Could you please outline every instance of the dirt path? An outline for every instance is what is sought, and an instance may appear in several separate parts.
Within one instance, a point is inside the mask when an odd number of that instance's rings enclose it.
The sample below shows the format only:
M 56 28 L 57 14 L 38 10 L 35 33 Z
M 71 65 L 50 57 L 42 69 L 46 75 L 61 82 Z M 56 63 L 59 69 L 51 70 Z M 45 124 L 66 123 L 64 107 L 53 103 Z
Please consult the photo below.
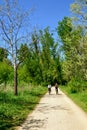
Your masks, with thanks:
M 53 86 L 51 95 L 48 95 L 48 93 L 42 98 L 39 104 L 34 111 L 30 114 L 25 122 L 18 130 L 87 130 L 87 115 L 77 106 L 63 93 L 60 90 L 58 95 L 55 94 L 55 92 L 54 88 Z

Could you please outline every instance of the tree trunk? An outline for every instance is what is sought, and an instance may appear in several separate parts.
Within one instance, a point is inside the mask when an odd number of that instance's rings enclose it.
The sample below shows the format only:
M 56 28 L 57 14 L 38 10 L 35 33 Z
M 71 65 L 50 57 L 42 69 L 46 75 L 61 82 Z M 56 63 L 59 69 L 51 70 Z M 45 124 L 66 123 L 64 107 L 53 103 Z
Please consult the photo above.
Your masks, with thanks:
M 18 94 L 17 85 L 17 66 L 15 62 L 14 65 L 14 95 L 17 95 Z

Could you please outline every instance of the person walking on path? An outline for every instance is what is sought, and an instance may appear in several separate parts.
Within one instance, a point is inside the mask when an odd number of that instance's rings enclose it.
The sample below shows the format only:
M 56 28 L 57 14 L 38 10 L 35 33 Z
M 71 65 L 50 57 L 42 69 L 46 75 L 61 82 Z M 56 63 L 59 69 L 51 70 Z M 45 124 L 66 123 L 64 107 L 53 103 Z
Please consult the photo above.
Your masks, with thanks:
M 51 84 L 48 84 L 48 92 L 50 96 L 51 90 Z
M 57 95 L 58 93 L 58 85 L 59 84 L 55 83 L 55 89 Z

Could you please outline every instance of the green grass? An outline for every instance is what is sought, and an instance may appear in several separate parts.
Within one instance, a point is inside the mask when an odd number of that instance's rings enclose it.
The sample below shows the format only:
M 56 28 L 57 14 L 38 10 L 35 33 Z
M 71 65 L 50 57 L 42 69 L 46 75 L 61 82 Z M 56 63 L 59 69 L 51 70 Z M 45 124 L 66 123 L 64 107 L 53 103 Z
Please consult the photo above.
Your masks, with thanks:
M 75 93 L 71 93 L 69 87 L 63 86 L 60 87 L 63 92 L 68 96 L 79 106 L 86 112 L 87 112 L 87 91 L 86 88 L 83 92 L 83 90 L 79 92 Z
M 44 87 L 39 86 L 33 87 L 26 87 L 25 85 L 25 87 L 21 89 L 20 87 L 19 91 L 20 89 L 18 96 L 14 96 L 13 92 L 9 91 L 0 91 L 0 130 L 11 130 L 15 129 L 15 127 L 21 124 L 26 118 L 29 113 L 33 110 L 40 100 L 41 97 L 46 93 L 47 89 Z

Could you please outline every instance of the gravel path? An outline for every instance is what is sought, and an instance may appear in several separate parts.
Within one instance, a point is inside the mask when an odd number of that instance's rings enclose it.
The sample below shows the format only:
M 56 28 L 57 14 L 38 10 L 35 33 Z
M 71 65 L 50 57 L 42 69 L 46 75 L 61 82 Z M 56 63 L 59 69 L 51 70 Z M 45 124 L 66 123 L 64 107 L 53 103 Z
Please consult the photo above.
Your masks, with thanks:
M 87 130 L 87 114 L 85 113 L 67 97 L 64 93 L 59 90 L 59 94 L 57 95 L 56 96 L 54 87 L 52 87 L 52 91 L 51 95 L 48 95 L 48 93 L 42 98 L 39 104 L 33 112 L 29 115 L 27 119 L 24 123 L 18 130 Z

